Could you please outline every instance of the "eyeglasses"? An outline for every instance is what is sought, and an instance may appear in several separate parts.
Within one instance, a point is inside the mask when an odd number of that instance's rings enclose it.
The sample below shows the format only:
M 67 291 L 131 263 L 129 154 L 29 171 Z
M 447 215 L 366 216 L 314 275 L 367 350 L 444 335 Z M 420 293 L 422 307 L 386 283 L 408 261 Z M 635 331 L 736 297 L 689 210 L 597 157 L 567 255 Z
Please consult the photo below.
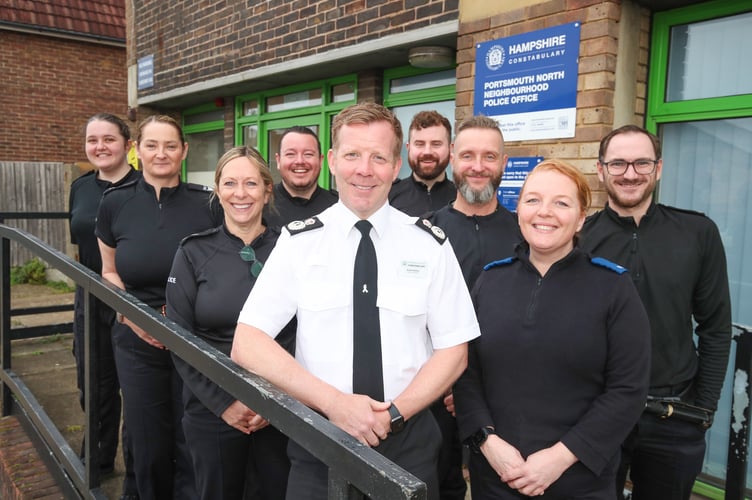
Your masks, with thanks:
M 239 253 L 240 256 L 243 261 L 251 263 L 250 268 L 250 273 L 253 278 L 257 278 L 263 268 L 263 263 L 256 259 L 255 250 L 249 245 L 242 247 Z
M 628 162 L 624 160 L 616 160 L 608 162 L 602 162 L 601 164 L 606 168 L 607 172 L 611 175 L 617 176 L 625 174 L 630 165 L 633 167 L 635 172 L 640 175 L 648 175 L 653 173 L 657 164 L 657 160 L 639 159 L 632 162 Z

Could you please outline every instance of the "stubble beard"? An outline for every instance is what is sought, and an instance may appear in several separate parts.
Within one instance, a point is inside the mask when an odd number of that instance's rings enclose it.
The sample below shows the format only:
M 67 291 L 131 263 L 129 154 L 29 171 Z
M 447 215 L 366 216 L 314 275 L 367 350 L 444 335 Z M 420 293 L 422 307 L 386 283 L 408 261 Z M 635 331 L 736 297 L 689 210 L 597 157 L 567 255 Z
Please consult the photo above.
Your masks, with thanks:
M 644 189 L 640 196 L 635 198 L 628 198 L 621 195 L 616 184 L 613 180 L 604 184 L 605 186 L 609 201 L 609 204 L 616 209 L 630 210 L 640 206 L 651 200 L 656 186 L 657 180 L 651 176 L 651 179 L 646 183 L 641 184 L 644 188 Z

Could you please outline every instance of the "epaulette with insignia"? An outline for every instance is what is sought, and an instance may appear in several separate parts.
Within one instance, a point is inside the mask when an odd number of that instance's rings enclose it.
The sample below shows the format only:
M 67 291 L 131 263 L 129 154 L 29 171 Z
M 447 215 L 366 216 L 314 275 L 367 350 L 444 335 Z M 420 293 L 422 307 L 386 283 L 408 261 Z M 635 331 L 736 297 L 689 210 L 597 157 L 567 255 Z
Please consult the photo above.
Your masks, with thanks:
M 508 257 L 500 260 L 494 261 L 493 261 L 487 264 L 483 267 L 483 270 L 486 271 L 492 268 L 496 267 L 510 264 L 514 262 L 517 258 L 515 257 Z
M 304 232 L 317 228 L 323 227 L 324 224 L 316 217 L 311 217 L 304 220 L 299 220 L 293 221 L 289 223 L 285 226 L 292 236 Z
M 443 230 L 439 227 L 431 223 L 431 221 L 423 217 L 418 217 L 415 223 L 417 226 L 426 231 L 430 234 L 441 244 L 445 242 L 447 237 Z
M 195 191 L 208 192 L 212 191 L 212 188 L 208 186 L 200 184 L 194 183 L 186 183 L 186 187 L 191 190 Z
M 591 263 L 608 269 L 620 274 L 627 272 L 627 269 L 602 257 L 595 257 L 591 259 Z
M 220 231 L 221 227 L 215 227 L 200 232 L 191 234 L 183 238 L 180 245 L 182 245 L 189 240 L 206 236 L 215 234 Z

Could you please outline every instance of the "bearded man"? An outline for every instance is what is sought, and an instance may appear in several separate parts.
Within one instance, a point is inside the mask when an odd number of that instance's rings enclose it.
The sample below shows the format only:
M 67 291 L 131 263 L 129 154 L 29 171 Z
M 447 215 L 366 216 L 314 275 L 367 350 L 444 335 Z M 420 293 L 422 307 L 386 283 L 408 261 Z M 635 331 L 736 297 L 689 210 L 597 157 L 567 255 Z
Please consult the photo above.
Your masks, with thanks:
M 408 155 L 408 163 L 413 173 L 409 177 L 395 181 L 389 193 L 389 204 L 411 216 L 422 216 L 428 212 L 437 210 L 445 206 L 455 198 L 456 188 L 447 177 L 446 171 L 450 158 L 451 125 L 448 119 L 435 111 L 421 111 L 414 116 L 409 129 L 409 136 L 406 144 Z

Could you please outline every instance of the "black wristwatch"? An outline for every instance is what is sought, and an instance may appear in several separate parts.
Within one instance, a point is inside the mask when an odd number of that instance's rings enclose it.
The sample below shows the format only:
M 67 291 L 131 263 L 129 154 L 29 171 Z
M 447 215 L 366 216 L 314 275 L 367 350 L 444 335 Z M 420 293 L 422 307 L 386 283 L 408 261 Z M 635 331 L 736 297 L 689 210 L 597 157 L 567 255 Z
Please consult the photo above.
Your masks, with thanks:
M 478 431 L 471 435 L 467 442 L 471 450 L 476 453 L 481 453 L 480 446 L 487 440 L 489 436 L 495 433 L 494 428 L 489 426 L 485 426 L 478 430 Z
M 388 410 L 391 418 L 391 425 L 390 434 L 396 434 L 402 431 L 405 425 L 405 421 L 403 417 L 396 406 L 392 403 Z

